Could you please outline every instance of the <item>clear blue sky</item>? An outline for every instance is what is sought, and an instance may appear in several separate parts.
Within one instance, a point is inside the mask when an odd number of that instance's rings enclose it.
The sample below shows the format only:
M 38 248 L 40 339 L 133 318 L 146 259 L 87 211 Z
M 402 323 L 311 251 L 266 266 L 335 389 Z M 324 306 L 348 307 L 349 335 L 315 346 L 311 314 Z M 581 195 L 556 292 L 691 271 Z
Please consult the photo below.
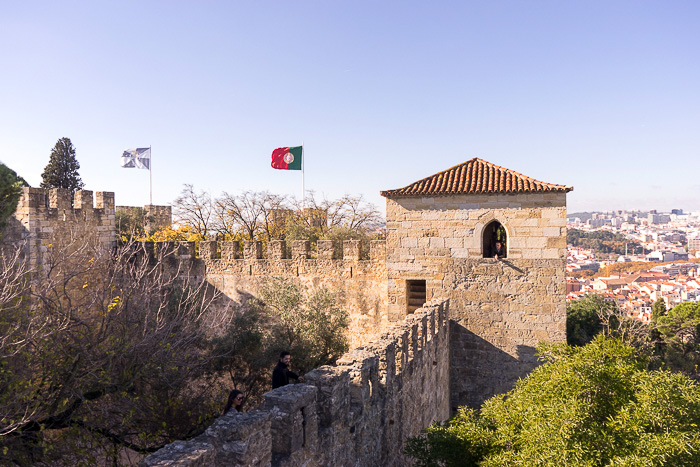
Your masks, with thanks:
M 148 204 L 148 171 L 118 166 L 123 149 L 152 145 L 154 204 L 169 204 L 187 182 L 212 193 L 260 190 L 301 195 L 301 173 L 270 169 L 270 153 L 275 147 L 305 144 L 306 188 L 333 199 L 346 193 L 361 194 L 384 210 L 380 190 L 400 187 L 476 156 L 546 182 L 574 185 L 568 197 L 569 211 L 619 209 L 700 210 L 700 3 L 696 1 L 349 1 L 176 1 L 0 1 L 0 159 L 37 187 L 55 140 L 65 136 L 74 142 L 87 190 L 116 192 L 117 204 L 140 205 Z

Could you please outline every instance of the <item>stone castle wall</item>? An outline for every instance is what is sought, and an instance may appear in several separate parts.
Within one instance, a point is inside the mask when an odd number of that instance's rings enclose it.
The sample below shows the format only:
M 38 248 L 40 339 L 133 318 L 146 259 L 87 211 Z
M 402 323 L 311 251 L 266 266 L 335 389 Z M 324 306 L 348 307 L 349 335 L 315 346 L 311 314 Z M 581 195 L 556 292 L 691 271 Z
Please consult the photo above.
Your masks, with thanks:
M 311 257 L 311 247 L 308 241 L 295 241 L 292 246 L 293 258 L 285 258 L 286 244 L 282 241 L 273 241 L 268 244 L 267 257 L 263 255 L 262 243 L 258 241 L 199 241 L 199 256 L 196 256 L 195 242 L 144 242 L 143 251 L 154 259 L 158 258 L 157 249 L 173 252 L 166 256 L 166 270 L 180 274 L 186 273 L 191 281 L 206 280 L 210 286 L 221 294 L 211 306 L 228 308 L 234 312 L 246 306 L 249 299 L 259 296 L 259 292 L 272 276 L 289 279 L 308 289 L 324 286 L 342 292 L 343 304 L 349 313 L 348 339 L 351 349 L 376 337 L 391 325 L 386 319 L 386 257 L 384 241 L 371 241 L 370 260 L 360 260 L 360 241 L 348 240 L 343 242 L 343 258 L 334 260 L 335 242 L 323 240 L 317 242 L 317 257 Z
M 201 435 L 189 441 L 176 441 L 145 459 L 140 465 L 150 467 L 170 465 L 187 466 L 401 466 L 411 464 L 402 452 L 406 438 L 418 435 L 426 426 L 449 417 L 449 346 L 448 301 L 434 301 L 419 309 L 402 323 L 376 340 L 347 353 L 333 366 L 320 367 L 306 375 L 306 383 L 290 385 L 270 391 L 264 395 L 264 401 L 258 408 L 246 413 L 231 412 L 221 417 Z
M 271 276 L 286 277 L 308 287 L 342 288 L 351 317 L 350 342 L 356 348 L 333 367 L 324 367 L 308 374 L 307 383 L 269 392 L 260 410 L 223 417 L 193 444 L 172 444 L 169 453 L 186 446 L 188 454 L 178 458 L 185 465 L 206 465 L 205 460 L 239 457 L 247 465 L 402 465 L 402 441 L 437 420 L 445 420 L 458 405 L 478 406 L 491 395 L 507 391 L 537 365 L 534 349 L 538 341 L 565 342 L 565 298 L 566 193 L 512 194 L 387 198 L 387 241 L 371 243 L 370 260 L 360 260 L 359 242 L 349 240 L 343 244 L 343 258 L 334 258 L 331 241 L 319 241 L 314 255 L 308 242 L 293 242 L 289 259 L 285 242 L 271 241 L 264 256 L 261 242 L 200 242 L 197 258 L 193 242 L 146 244 L 143 251 L 176 250 L 168 259 L 177 273 L 207 281 L 222 293 L 222 305 L 245 304 Z M 29 260 L 40 266 L 52 237 L 94 230 L 105 247 L 112 246 L 116 236 L 114 193 L 97 192 L 94 208 L 92 191 L 78 191 L 72 200 L 68 191 L 25 188 L 16 214 L 3 234 L 3 242 L 26 241 Z M 484 257 L 483 235 L 492 221 L 498 221 L 507 231 L 507 257 L 499 260 Z M 414 303 L 409 303 L 409 284 L 424 283 L 425 299 L 434 304 L 412 314 Z M 362 345 L 394 326 L 400 326 L 370 344 Z
M 222 242 L 204 241 L 199 243 L 199 256 L 205 265 L 207 282 L 224 294 L 225 298 L 243 306 L 251 296 L 257 296 L 261 288 L 271 276 L 290 279 L 309 289 L 321 286 L 342 290 L 346 308 L 350 314 L 350 326 L 348 334 L 351 348 L 366 342 L 387 327 L 386 302 L 387 293 L 386 282 L 386 243 L 382 241 L 371 241 L 369 260 L 360 260 L 360 246 L 358 241 L 350 240 L 343 242 L 343 255 L 341 259 L 333 259 L 334 243 L 329 240 L 319 240 L 314 258 L 308 241 L 292 241 L 292 258 L 286 258 L 286 244 L 282 241 L 271 241 L 267 247 L 267 256 L 263 257 L 261 242 Z
M 162 228 L 168 228 L 172 226 L 172 206 L 152 205 L 145 205 L 143 208 L 131 206 L 116 206 L 116 211 L 122 211 L 132 216 L 143 213 L 146 215 L 145 221 L 145 230 L 149 233 Z
M 462 405 L 478 406 L 488 397 L 511 389 L 515 381 L 530 372 L 537 364 L 533 349 L 539 341 L 565 342 L 565 278 L 566 214 L 565 193 L 490 195 L 396 198 L 387 200 L 387 240 L 388 314 L 391 321 L 407 314 L 407 280 L 425 280 L 427 299 L 449 296 L 452 322 L 451 368 L 452 408 Z M 482 233 L 493 220 L 500 222 L 507 230 L 507 257 L 503 259 L 484 258 Z
M 93 191 L 79 190 L 72 197 L 69 190 L 60 188 L 45 190 L 41 188 L 23 187 L 23 192 L 14 215 L 9 220 L 9 224 L 3 232 L 3 243 L 16 243 L 23 242 L 26 246 L 27 255 L 32 266 L 41 266 L 51 238 L 69 238 L 76 235 L 83 235 L 87 232 L 96 232 L 98 242 L 108 248 L 115 243 L 115 215 L 114 192 L 95 192 L 96 205 L 93 205 Z

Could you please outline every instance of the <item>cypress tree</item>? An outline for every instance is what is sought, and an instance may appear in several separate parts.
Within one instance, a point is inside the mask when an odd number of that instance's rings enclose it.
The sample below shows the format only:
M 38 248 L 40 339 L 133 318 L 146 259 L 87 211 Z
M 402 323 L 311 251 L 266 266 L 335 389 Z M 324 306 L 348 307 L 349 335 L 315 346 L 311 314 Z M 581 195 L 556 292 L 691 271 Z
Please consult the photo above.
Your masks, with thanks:
M 667 311 L 665 302 L 663 298 L 659 298 L 654 302 L 652 310 L 652 315 L 651 319 L 654 323 L 663 316 L 667 315 Z
M 41 187 L 46 189 L 53 188 L 65 188 L 73 192 L 81 189 L 84 185 L 78 173 L 80 166 L 75 155 L 76 151 L 70 139 L 65 137 L 59 139 L 51 152 L 50 159 L 42 175 L 42 180 Z

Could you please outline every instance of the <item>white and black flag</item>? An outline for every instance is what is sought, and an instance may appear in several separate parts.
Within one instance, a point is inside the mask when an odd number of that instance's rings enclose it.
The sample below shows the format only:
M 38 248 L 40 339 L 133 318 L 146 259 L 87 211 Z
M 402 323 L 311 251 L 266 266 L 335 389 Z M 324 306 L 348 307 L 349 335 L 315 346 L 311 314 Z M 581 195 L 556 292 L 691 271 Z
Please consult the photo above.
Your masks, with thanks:
M 148 148 L 142 148 L 128 149 L 123 152 L 121 159 L 121 167 L 126 168 L 137 168 L 150 170 L 151 147 Z

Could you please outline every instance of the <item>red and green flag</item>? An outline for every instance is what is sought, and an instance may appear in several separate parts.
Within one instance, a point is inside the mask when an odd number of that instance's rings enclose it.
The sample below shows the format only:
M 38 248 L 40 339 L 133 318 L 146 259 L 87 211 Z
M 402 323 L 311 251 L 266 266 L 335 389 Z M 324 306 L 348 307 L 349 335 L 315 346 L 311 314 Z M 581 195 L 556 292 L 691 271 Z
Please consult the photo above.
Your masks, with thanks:
M 273 151 L 271 157 L 272 159 L 271 164 L 272 168 L 283 170 L 302 170 L 302 146 L 296 147 L 288 147 L 278 148 Z

